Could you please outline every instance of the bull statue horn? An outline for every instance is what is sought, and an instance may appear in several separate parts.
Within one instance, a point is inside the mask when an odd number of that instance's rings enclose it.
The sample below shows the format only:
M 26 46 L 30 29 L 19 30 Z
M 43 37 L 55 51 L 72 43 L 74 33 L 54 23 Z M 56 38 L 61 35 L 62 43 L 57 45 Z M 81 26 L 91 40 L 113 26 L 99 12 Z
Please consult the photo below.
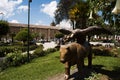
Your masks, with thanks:
M 89 19 L 93 19 L 92 15 L 93 13 L 92 9 L 90 13 Z
M 117 0 L 116 3 L 116 4 L 113 10 L 112 9 L 112 13 L 117 14 L 119 14 L 120 12 L 120 0 Z

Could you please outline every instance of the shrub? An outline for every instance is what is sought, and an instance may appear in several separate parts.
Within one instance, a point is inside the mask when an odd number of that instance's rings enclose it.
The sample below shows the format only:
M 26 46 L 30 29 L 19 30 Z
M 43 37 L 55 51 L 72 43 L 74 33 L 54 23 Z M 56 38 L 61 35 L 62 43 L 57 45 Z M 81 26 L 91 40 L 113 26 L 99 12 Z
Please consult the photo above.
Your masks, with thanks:
M 3 47 L 0 47 L 0 57 L 1 57 L 5 56 L 4 51 L 5 51 Z
M 35 45 L 31 45 L 30 48 L 30 50 L 33 50 L 37 48 L 39 46 Z
M 94 47 L 92 50 L 92 51 L 95 55 L 104 56 L 109 56 L 118 57 L 119 56 L 118 52 L 119 53 L 117 50 L 119 49 L 113 48 L 106 48 L 102 46 L 100 47 Z
M 57 49 L 55 48 L 50 48 L 44 51 L 43 49 L 43 45 L 41 45 L 37 48 L 36 48 L 34 52 L 31 56 L 31 58 L 44 56 L 50 53 L 57 51 Z
M 23 42 L 19 41 L 16 41 L 11 44 L 13 45 L 18 45 L 23 46 Z
M 46 55 L 45 54 L 45 52 L 43 50 L 43 45 L 40 45 L 39 47 L 35 49 L 34 54 L 33 52 L 32 57 L 37 57 Z
M 47 54 L 57 51 L 57 49 L 55 48 L 49 48 L 44 52 Z
M 0 61 L 0 72 L 6 68 L 6 67 L 3 61 L 4 59 L 3 57 Z
M 26 61 L 27 63 L 27 55 L 25 54 L 23 55 L 21 51 L 16 51 L 18 50 L 14 51 L 13 53 L 10 53 L 6 55 L 4 63 L 5 63 L 7 67 L 12 66 L 18 66 L 25 63 Z
M 0 57 L 4 57 L 7 53 L 13 52 L 15 48 L 7 46 L 4 46 L 0 47 Z
M 0 57 L 3 57 L 9 53 L 16 51 L 14 50 L 19 50 L 23 52 L 27 51 L 27 46 L 3 46 L 1 47 L 0 48 Z M 33 50 L 37 48 L 37 45 L 31 45 L 30 48 L 30 50 Z

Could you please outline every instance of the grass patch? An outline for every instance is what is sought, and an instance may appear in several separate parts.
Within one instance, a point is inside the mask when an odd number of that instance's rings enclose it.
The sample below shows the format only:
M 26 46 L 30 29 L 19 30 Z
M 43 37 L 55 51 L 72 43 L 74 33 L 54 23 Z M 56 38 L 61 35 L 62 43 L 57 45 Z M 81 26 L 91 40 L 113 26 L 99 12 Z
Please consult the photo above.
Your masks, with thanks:
M 119 67 L 120 65 L 120 60 L 119 62 L 120 58 L 113 57 L 101 56 L 96 56 L 94 60 L 93 58 L 93 65 L 95 66 L 96 65 L 101 66 L 102 69 L 112 70 L 110 71 L 114 70 L 114 67 Z
M 95 56 L 95 59 L 94 57 L 92 62 L 93 64 L 93 68 L 91 74 L 88 73 L 89 76 L 85 77 L 84 76 L 85 80 L 120 80 L 120 58 L 119 57 L 105 56 Z M 85 65 L 87 65 L 87 59 L 85 59 L 86 61 L 85 60 Z
M 56 53 L 52 53 L 46 56 L 42 57 L 32 60 L 32 62 L 28 64 L 23 65 L 19 67 L 12 67 L 7 69 L 0 73 L 0 80 L 44 80 L 49 76 L 62 72 L 63 72 L 64 68 L 63 70 L 63 66 L 59 61 L 59 56 L 58 52 L 54 52 Z
M 53 53 L 47 55 L 43 57 L 41 57 L 34 59 L 28 64 L 23 65 L 19 67 L 12 67 L 7 69 L 0 73 L 0 80 L 45 80 L 49 77 L 54 75 L 57 74 L 64 72 L 64 65 L 59 62 L 59 53 L 57 52 Z M 120 78 L 118 77 L 120 74 L 120 58 L 108 56 L 95 56 L 95 58 L 93 60 L 93 69 L 94 69 L 96 73 L 104 74 L 111 78 L 113 79 L 111 80 L 120 80 Z

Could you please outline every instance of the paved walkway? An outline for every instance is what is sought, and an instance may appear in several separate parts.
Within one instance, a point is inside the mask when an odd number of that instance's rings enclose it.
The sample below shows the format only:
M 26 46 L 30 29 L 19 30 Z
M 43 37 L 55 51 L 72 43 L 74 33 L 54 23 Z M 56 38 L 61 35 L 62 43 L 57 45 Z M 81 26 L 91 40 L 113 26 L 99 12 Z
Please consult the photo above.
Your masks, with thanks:
M 64 75 L 64 73 L 60 73 L 62 74 L 57 74 L 53 76 L 48 78 L 47 80 L 65 80 Z M 76 78 L 77 77 L 78 77 L 77 69 L 73 70 L 71 70 L 71 76 L 69 80 L 75 80 Z
M 101 44 L 102 46 L 111 45 L 109 46 L 114 46 L 114 43 L 109 43 L 97 42 L 90 42 L 90 44 L 96 45 Z
M 47 42 L 43 44 L 41 43 L 35 43 L 38 45 L 42 44 L 44 48 L 43 50 L 46 50 L 50 48 L 53 48 L 58 45 L 54 42 Z M 33 51 L 29 51 L 30 55 L 31 54 L 36 50 L 31 50 Z M 25 52 L 22 54 L 26 54 L 28 52 Z
M 43 44 L 44 48 L 44 50 L 47 50 L 49 48 L 53 48 L 58 45 L 54 42 L 47 42 Z

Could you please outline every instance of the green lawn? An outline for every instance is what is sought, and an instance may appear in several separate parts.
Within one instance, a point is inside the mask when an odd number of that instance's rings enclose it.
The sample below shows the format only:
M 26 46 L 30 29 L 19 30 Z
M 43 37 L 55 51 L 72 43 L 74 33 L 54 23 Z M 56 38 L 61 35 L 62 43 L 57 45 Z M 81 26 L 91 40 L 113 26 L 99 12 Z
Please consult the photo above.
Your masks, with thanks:
M 120 80 L 120 58 L 116 57 L 112 57 L 102 56 L 98 56 L 94 59 L 93 60 L 93 67 L 95 70 L 95 71 L 104 75 L 106 75 L 113 80 Z
M 59 53 L 57 52 L 53 53 L 52 53 L 46 56 L 37 58 L 33 60 L 28 64 L 23 65 L 19 67 L 12 67 L 7 69 L 0 73 L 0 80 L 45 80 L 49 77 L 59 73 L 64 72 L 64 65 L 59 62 Z M 112 78 L 116 77 L 119 73 L 120 75 L 120 58 L 113 57 L 101 56 L 96 56 L 93 60 L 93 68 L 95 68 L 97 72 L 103 74 L 107 75 Z
M 116 69 L 114 68 L 120 68 L 120 58 L 114 57 L 101 56 L 103 57 L 99 56 L 98 56 L 94 59 L 93 60 L 94 67 L 96 65 L 97 66 L 101 66 L 102 70 L 103 69 L 112 71 Z
M 0 80 L 45 80 L 47 77 L 52 75 L 55 74 L 62 72 L 64 70 L 63 66 L 59 61 L 59 53 L 57 52 L 53 53 L 52 53 L 46 56 L 35 59 L 31 62 L 28 64 L 23 65 L 19 67 L 15 67 L 9 68 L 4 71 L 0 73 Z

